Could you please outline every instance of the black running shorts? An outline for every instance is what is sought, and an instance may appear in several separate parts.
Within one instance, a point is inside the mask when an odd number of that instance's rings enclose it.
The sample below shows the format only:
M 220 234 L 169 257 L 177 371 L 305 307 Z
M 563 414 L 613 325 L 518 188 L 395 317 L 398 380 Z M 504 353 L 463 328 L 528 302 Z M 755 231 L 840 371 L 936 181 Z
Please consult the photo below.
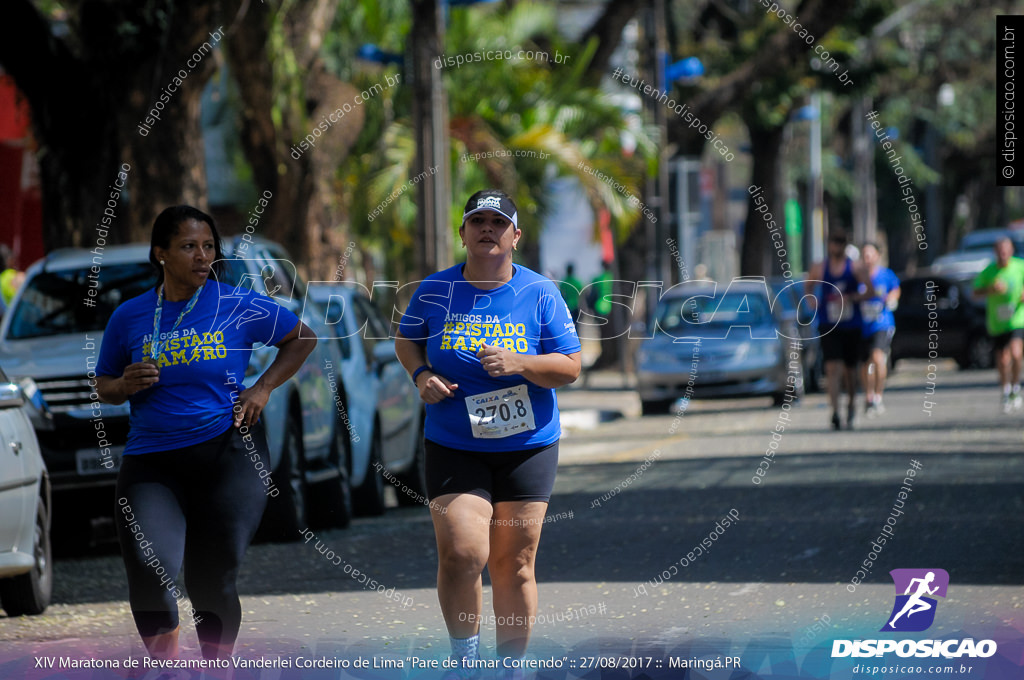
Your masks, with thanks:
M 511 501 L 549 501 L 553 489 L 558 461 L 558 441 L 542 447 L 518 451 L 470 451 L 451 448 L 426 439 L 425 443 L 426 461 L 426 479 L 428 499 L 433 500 L 443 495 L 457 493 L 470 493 L 481 497 L 492 503 Z

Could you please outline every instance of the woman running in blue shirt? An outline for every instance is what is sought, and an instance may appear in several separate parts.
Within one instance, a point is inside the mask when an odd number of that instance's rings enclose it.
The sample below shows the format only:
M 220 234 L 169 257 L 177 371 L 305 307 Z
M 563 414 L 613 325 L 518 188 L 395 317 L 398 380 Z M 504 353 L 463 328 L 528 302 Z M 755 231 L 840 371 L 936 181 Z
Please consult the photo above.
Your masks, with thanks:
M 869 242 L 861 246 L 862 277 L 870 281 L 865 298 L 860 304 L 863 323 L 862 379 L 866 399 L 865 416 L 874 417 L 884 413 L 883 394 L 887 375 L 888 355 L 895 329 L 895 322 L 893 313 L 900 296 L 900 283 L 898 277 L 889 268 L 882 266 L 879 248 L 875 243 Z
M 316 335 L 293 314 L 256 293 L 236 289 L 214 280 L 212 264 L 221 259 L 220 239 L 212 217 L 188 205 L 166 208 L 154 222 L 149 260 L 158 269 L 157 287 L 117 307 L 104 334 L 97 370 L 97 392 L 102 400 L 112 404 L 131 403 L 130 429 L 116 488 L 115 520 L 128 579 L 129 599 L 136 626 L 150 656 L 169 659 L 178 657 L 178 601 L 183 596 L 174 581 L 182 566 L 202 654 L 206 658 L 230 657 L 242 617 L 235 581 L 245 552 L 258 526 L 267 500 L 259 472 L 271 464 L 260 415 L 272 391 L 295 373 L 316 344 Z M 242 390 L 238 384 L 248 365 L 252 347 L 257 341 L 280 348 L 274 361 L 252 387 Z
M 460 662 L 455 677 L 475 677 L 482 604 L 482 569 L 487 566 L 492 584 L 498 655 L 513 660 L 523 658 L 538 605 L 534 566 L 542 525 L 554 483 L 560 426 L 554 389 L 573 382 L 580 373 L 580 345 L 570 313 L 555 285 L 543 276 L 513 262 L 513 253 L 521 236 L 515 203 L 503 192 L 490 189 L 476 193 L 468 200 L 459 232 L 467 253 L 466 262 L 432 275 L 420 284 L 402 319 L 395 352 L 417 386 L 426 405 L 425 439 L 428 493 L 439 553 L 438 596 L 451 640 L 453 657 Z

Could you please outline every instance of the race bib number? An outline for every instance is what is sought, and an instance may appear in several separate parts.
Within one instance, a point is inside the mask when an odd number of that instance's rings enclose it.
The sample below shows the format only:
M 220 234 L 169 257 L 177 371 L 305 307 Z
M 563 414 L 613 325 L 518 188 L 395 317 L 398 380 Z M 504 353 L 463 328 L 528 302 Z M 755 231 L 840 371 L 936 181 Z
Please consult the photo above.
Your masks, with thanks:
M 844 305 L 841 297 L 836 297 L 828 300 L 826 306 L 826 312 L 828 321 L 833 322 L 841 322 L 850 320 L 853 315 L 853 309 L 852 305 Z
M 534 413 L 526 384 L 473 395 L 465 398 L 469 418 L 474 438 L 501 438 L 536 429 Z
M 998 321 L 1007 322 L 1011 321 L 1016 311 L 1017 307 L 1016 303 L 1009 303 L 1007 304 L 1002 304 L 997 306 L 996 311 Z
M 870 301 L 866 301 L 861 304 L 861 311 L 864 321 L 870 323 L 876 321 L 881 314 L 885 305 L 881 300 L 871 300 Z

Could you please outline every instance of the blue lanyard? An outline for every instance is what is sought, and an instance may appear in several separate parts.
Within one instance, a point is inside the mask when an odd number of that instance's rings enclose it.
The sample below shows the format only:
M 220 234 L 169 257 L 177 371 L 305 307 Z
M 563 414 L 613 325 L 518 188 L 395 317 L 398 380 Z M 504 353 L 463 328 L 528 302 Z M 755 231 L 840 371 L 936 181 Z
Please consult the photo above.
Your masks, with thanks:
M 154 315 L 154 324 L 151 343 L 150 357 L 153 363 L 158 365 L 160 359 L 162 355 L 159 338 L 160 334 L 160 325 L 162 317 L 163 294 L 164 286 L 161 284 L 158 294 L 158 298 Z M 179 315 L 169 333 L 173 333 L 178 327 L 184 318 L 193 308 L 197 302 L 205 284 L 202 284 L 194 293 L 188 303 Z

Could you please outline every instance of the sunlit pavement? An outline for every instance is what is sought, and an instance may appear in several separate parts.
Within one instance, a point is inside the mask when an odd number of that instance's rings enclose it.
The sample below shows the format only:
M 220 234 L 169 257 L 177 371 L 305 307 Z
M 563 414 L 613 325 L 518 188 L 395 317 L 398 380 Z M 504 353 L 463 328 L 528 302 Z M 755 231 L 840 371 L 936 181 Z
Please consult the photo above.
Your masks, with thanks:
M 874 419 L 859 417 L 854 431 L 831 432 L 825 396 L 812 394 L 785 414 L 766 399 L 690 402 L 686 409 L 640 419 L 637 395 L 624 388 L 621 373 L 593 375 L 587 387 L 560 391 L 562 409 L 602 413 L 594 424 L 567 428 L 560 449 L 561 467 L 543 535 L 537 571 L 541 606 L 530 652 L 539 657 L 594 653 L 599 648 L 642 655 L 710 649 L 756 657 L 758 645 L 778 648 L 763 663 L 792 645 L 799 658 L 812 646 L 840 638 L 876 635 L 892 608 L 894 589 L 887 572 L 895 568 L 942 568 L 950 572 L 950 588 L 927 635 L 936 638 L 1017 632 L 1017 656 L 1024 613 L 1024 534 L 1024 412 L 1002 415 L 993 371 L 958 372 L 953 364 L 941 364 L 935 395 L 925 396 L 925 363 L 903 362 L 891 379 L 884 416 Z M 318 538 L 350 563 L 404 597 L 367 591 L 309 544 L 253 546 L 242 573 L 243 623 L 239 652 L 282 654 L 319 652 L 435 657 L 447 655 L 447 640 L 433 587 L 437 556 L 426 509 L 391 508 L 384 517 L 357 520 L 349 530 L 320 532 Z M 116 554 L 57 562 L 55 603 L 43 617 L 0 619 L 0 660 L 77 651 L 104 656 L 139 651 L 128 609 L 123 569 Z M 860 585 L 850 584 L 892 511 L 913 460 L 918 468 L 887 543 Z M 494 623 L 484 622 L 484 653 L 493 655 Z M 716 531 L 730 511 L 740 520 Z M 186 650 L 195 647 L 194 632 L 184 632 Z M 693 550 L 714 532 L 715 537 L 699 555 Z M 490 588 L 485 591 L 485 613 L 490 613 Z

